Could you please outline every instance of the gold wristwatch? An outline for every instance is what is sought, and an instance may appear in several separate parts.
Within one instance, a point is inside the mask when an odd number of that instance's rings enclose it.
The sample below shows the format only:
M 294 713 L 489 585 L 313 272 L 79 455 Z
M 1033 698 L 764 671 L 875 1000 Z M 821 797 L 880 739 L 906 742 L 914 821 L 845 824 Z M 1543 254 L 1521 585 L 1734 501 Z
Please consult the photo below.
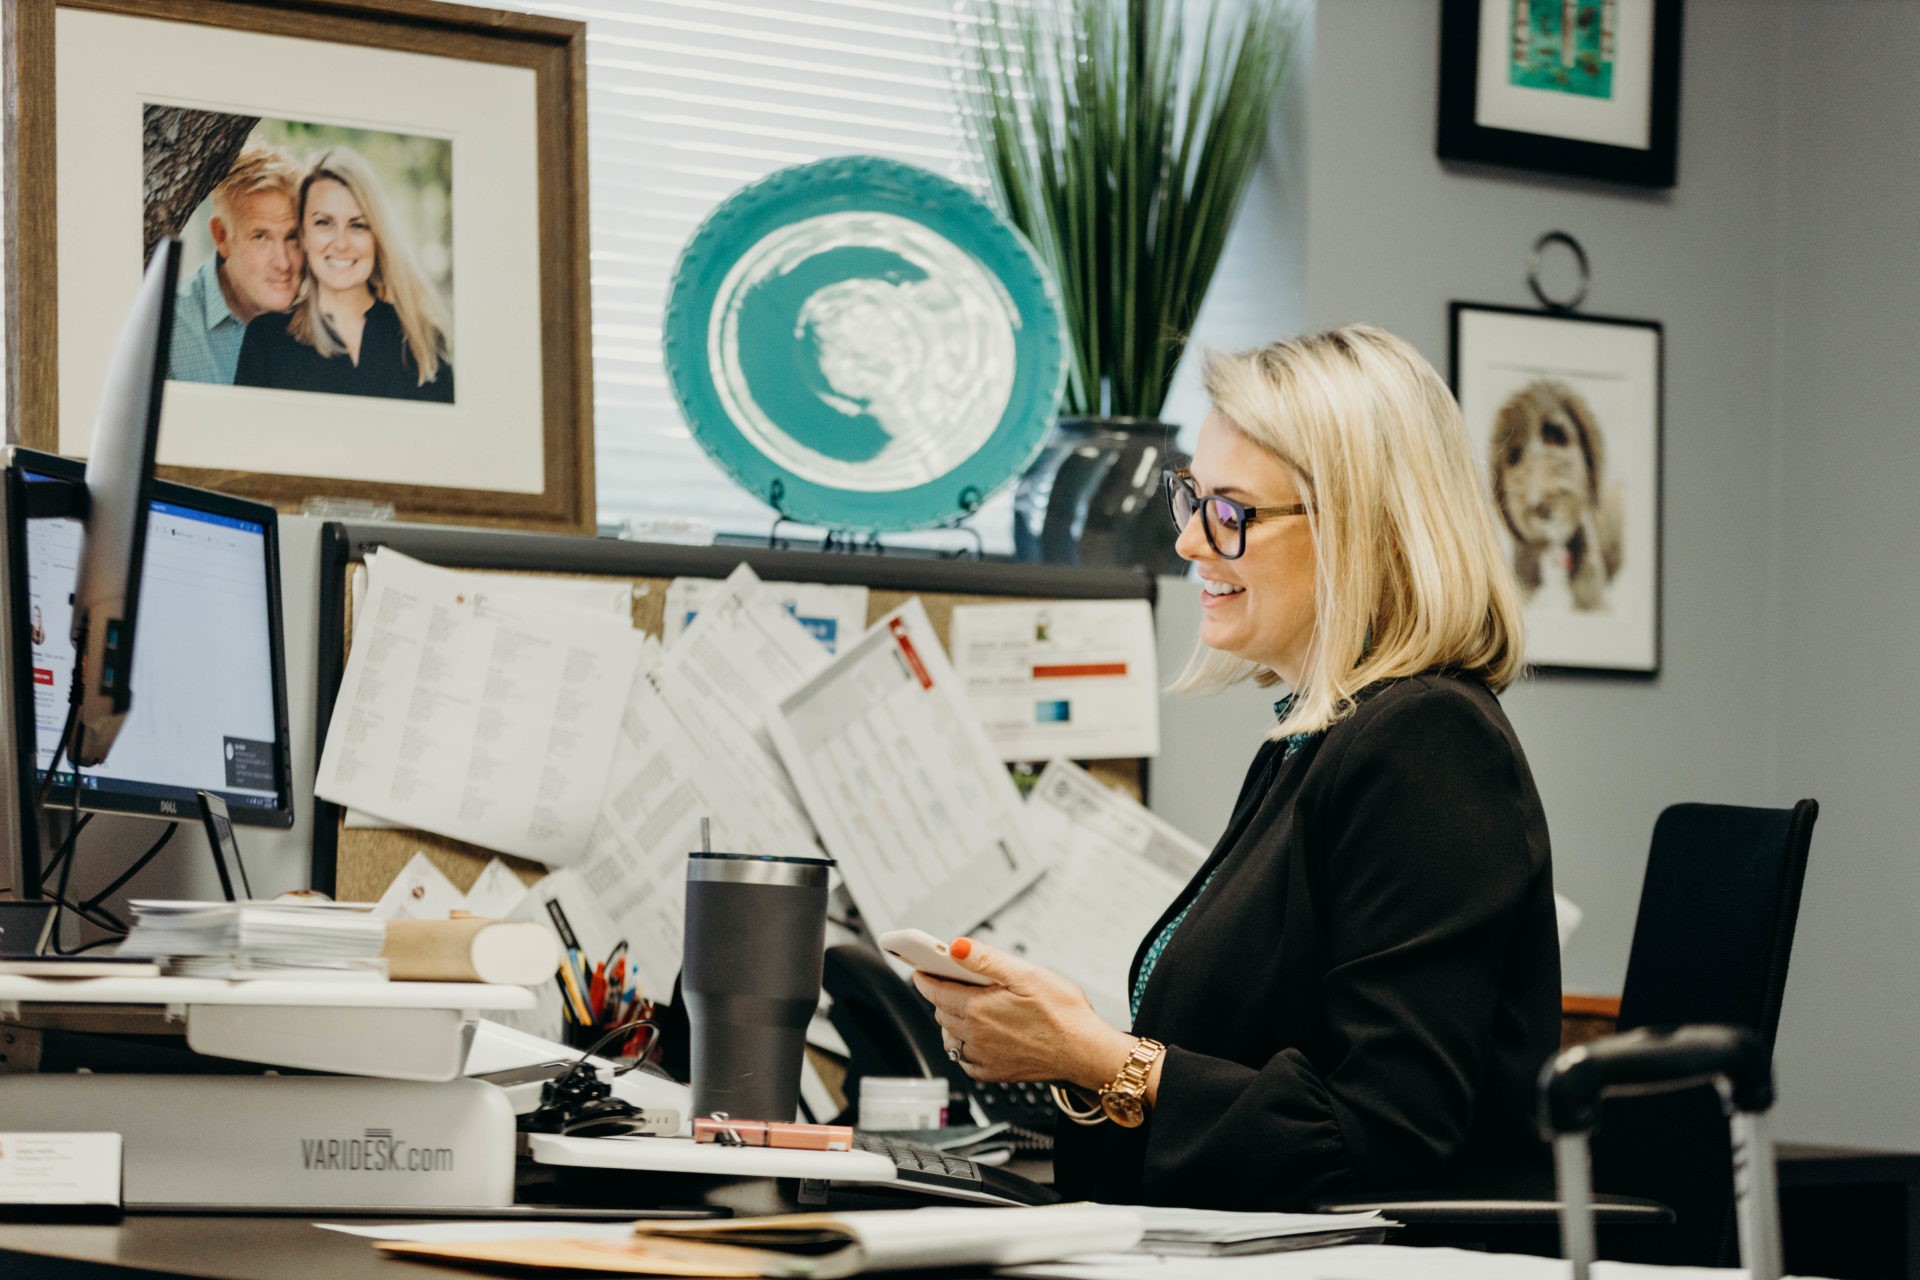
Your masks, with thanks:
M 1140 1126 L 1145 1120 L 1145 1093 L 1153 1065 L 1166 1050 L 1165 1044 L 1145 1037 L 1139 1039 L 1112 1081 L 1100 1090 L 1099 1099 L 1106 1116 L 1117 1125 L 1130 1128 Z

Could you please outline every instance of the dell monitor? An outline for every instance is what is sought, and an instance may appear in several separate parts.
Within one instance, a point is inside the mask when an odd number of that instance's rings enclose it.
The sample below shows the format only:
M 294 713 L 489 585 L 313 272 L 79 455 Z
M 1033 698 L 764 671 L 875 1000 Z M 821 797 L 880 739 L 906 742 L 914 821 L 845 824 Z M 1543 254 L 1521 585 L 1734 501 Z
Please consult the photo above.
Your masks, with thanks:
M 49 803 L 177 820 L 198 820 L 198 791 L 223 799 L 234 823 L 288 827 L 294 818 L 281 614 L 277 514 L 270 506 L 157 480 L 151 482 L 144 551 L 131 576 L 138 586 L 140 642 L 128 674 L 139 694 L 125 712 L 112 752 L 103 764 L 79 771 L 62 765 L 52 777 Z M 73 486 L 84 482 L 81 463 L 16 447 L 8 468 L 7 536 L 11 554 L 14 723 L 25 796 L 33 795 L 51 769 L 68 709 L 67 692 L 76 660 L 70 599 L 90 535 L 75 518 L 28 518 L 45 486 Z

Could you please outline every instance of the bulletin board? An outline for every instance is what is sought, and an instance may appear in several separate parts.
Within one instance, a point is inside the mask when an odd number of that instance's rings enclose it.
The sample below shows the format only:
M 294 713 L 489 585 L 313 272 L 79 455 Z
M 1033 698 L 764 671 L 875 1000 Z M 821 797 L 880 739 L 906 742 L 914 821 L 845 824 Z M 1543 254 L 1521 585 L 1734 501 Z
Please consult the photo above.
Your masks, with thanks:
M 662 636 L 667 586 L 678 577 L 723 579 L 743 560 L 765 581 L 867 586 L 870 623 L 917 595 L 945 645 L 954 607 L 959 604 L 1098 599 L 1155 601 L 1155 580 L 1144 571 L 1024 564 L 870 551 L 799 551 L 766 547 L 695 547 L 594 538 L 415 525 L 329 523 L 321 531 L 317 733 L 315 760 L 320 759 L 351 643 L 353 578 L 369 552 L 385 547 L 438 567 L 500 573 L 625 580 L 631 584 L 634 627 L 657 637 Z M 415 853 L 424 853 L 463 893 L 496 856 L 529 885 L 547 873 L 545 866 L 425 831 L 345 827 L 343 807 L 315 798 L 312 885 L 342 900 L 376 900 Z M 1080 761 L 1099 778 L 1146 800 L 1149 762 L 1142 759 Z

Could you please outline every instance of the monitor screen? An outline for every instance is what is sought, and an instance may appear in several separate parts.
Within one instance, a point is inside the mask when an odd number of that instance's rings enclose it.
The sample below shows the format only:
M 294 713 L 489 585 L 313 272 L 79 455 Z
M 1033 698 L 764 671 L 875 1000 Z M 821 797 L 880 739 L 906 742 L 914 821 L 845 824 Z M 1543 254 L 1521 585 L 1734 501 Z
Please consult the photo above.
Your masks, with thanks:
M 196 792 L 206 790 L 224 799 L 235 822 L 290 827 L 292 802 L 279 591 L 277 520 L 271 507 L 164 482 L 154 483 L 138 598 L 139 635 L 132 672 L 133 705 L 106 762 L 80 772 L 80 807 L 187 820 L 198 815 Z M 22 745 L 32 741 L 34 787 L 46 778 L 67 714 L 75 653 L 69 630 L 82 526 L 76 518 L 25 518 L 23 501 L 8 505 L 16 569 L 26 588 L 15 602 L 16 654 L 26 670 L 14 673 Z M 24 496 L 35 486 L 78 483 L 83 469 L 69 460 L 16 449 L 14 493 Z M 49 803 L 72 804 L 74 771 L 64 760 L 55 775 Z

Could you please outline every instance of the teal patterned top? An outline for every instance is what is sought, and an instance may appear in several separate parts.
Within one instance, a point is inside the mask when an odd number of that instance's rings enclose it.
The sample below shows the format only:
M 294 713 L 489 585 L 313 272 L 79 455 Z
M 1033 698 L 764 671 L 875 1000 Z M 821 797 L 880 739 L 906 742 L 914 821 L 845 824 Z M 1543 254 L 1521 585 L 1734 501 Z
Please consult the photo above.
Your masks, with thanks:
M 1130 1014 L 1137 1023 L 1142 995 L 1160 958 L 1170 943 L 1176 931 L 1194 904 L 1205 891 L 1218 871 L 1217 865 L 1186 905 L 1159 932 L 1143 957 L 1130 993 Z M 1316 735 L 1312 733 L 1299 733 L 1285 738 L 1281 758 L 1282 764 Z M 1290 693 L 1274 703 L 1275 720 L 1284 720 L 1295 696 Z

